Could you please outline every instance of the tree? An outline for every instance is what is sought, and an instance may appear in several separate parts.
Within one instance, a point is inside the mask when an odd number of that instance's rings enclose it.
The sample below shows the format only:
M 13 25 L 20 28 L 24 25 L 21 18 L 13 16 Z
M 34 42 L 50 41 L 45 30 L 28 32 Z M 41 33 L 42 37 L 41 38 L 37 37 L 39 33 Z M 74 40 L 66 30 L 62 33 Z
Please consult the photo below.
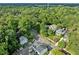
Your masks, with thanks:
M 40 26 L 40 33 L 45 36 L 48 36 L 47 27 L 45 27 L 44 23 L 41 23 Z
M 54 34 L 53 30 L 49 29 L 48 30 L 48 35 L 51 36 L 49 35 L 54 35 Z
M 8 49 L 8 53 L 11 54 L 17 49 L 20 47 L 17 39 L 16 38 L 16 34 L 14 30 L 10 29 L 9 29 L 6 31 L 7 35 L 6 36 L 8 37 L 6 37 L 8 45 L 7 47 Z
M 0 43 L 0 55 L 4 55 L 8 54 L 7 45 L 4 41 L 3 43 Z

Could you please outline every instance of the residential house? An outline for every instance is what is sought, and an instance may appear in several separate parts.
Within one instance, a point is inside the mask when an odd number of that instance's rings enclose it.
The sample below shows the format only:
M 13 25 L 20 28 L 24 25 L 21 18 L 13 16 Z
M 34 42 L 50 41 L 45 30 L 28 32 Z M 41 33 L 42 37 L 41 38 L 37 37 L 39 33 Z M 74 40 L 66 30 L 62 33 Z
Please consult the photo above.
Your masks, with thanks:
M 61 29 L 57 29 L 55 33 L 57 35 L 64 35 L 67 31 L 67 29 L 63 28 Z
M 47 46 L 48 45 L 35 41 L 32 46 L 32 48 L 38 55 L 42 55 L 46 53 L 48 51 Z
M 26 43 L 28 43 L 28 41 L 27 37 L 22 36 L 18 39 L 20 40 L 20 44 L 23 45 Z

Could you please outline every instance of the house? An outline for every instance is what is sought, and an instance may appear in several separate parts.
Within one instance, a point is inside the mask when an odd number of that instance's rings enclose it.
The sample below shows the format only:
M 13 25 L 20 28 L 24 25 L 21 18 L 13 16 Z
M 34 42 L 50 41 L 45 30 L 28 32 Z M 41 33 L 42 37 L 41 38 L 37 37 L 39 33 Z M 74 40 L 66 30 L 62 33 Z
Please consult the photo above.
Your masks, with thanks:
M 54 25 L 49 25 L 49 29 L 52 29 L 50 30 L 56 31 L 57 27 L 57 25 L 53 24 Z
M 57 29 L 55 33 L 57 35 L 64 35 L 67 31 L 67 29 L 63 28 L 61 29 Z
M 18 39 L 20 40 L 20 44 L 23 45 L 26 43 L 28 43 L 28 39 L 26 37 L 22 36 Z
M 48 46 L 44 44 L 36 41 L 36 42 L 33 43 L 32 48 L 38 55 L 42 55 L 46 53 L 48 51 L 47 47 Z

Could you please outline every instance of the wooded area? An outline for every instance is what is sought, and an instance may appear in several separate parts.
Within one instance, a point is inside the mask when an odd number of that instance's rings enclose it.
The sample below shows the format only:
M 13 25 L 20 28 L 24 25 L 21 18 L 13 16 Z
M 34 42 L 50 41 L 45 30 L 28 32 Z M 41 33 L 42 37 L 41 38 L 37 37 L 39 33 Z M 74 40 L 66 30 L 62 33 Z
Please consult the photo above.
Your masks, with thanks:
M 63 28 L 63 27 L 68 29 L 68 38 L 69 36 L 68 40 L 70 41 L 67 42 L 66 51 L 67 49 L 70 53 L 71 51 L 71 54 L 77 54 L 78 56 L 79 52 L 79 8 L 77 7 L 61 6 L 52 7 L 52 6 L 47 8 L 41 7 L 37 6 L 39 7 L 34 7 L 20 6 L 16 7 L 6 6 L 8 7 L 4 6 L 2 7 L 1 5 L 0 8 L 0 53 L 1 55 L 4 54 L 2 55 L 7 54 L 11 54 L 15 51 L 20 48 L 19 38 L 21 35 L 26 36 L 29 40 L 29 42 L 32 42 L 34 37 L 33 38 L 33 34 L 31 32 L 32 28 L 33 29 L 37 30 L 38 33 L 46 37 L 53 36 L 51 37 L 56 37 L 54 36 L 55 34 L 52 30 L 48 29 L 48 27 L 46 26 L 54 24 L 58 26 L 59 28 Z

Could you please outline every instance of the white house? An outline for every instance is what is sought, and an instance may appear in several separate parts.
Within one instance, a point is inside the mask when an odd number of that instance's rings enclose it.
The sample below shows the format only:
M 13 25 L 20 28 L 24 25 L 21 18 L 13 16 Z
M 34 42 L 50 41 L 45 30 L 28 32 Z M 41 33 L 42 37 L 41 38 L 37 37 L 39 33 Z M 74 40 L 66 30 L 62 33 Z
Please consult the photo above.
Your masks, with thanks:
M 28 42 L 28 39 L 26 37 L 22 36 L 18 39 L 20 40 L 20 44 L 23 45 Z
M 65 34 L 67 30 L 64 28 L 56 30 L 55 34 L 58 35 L 64 35 Z

